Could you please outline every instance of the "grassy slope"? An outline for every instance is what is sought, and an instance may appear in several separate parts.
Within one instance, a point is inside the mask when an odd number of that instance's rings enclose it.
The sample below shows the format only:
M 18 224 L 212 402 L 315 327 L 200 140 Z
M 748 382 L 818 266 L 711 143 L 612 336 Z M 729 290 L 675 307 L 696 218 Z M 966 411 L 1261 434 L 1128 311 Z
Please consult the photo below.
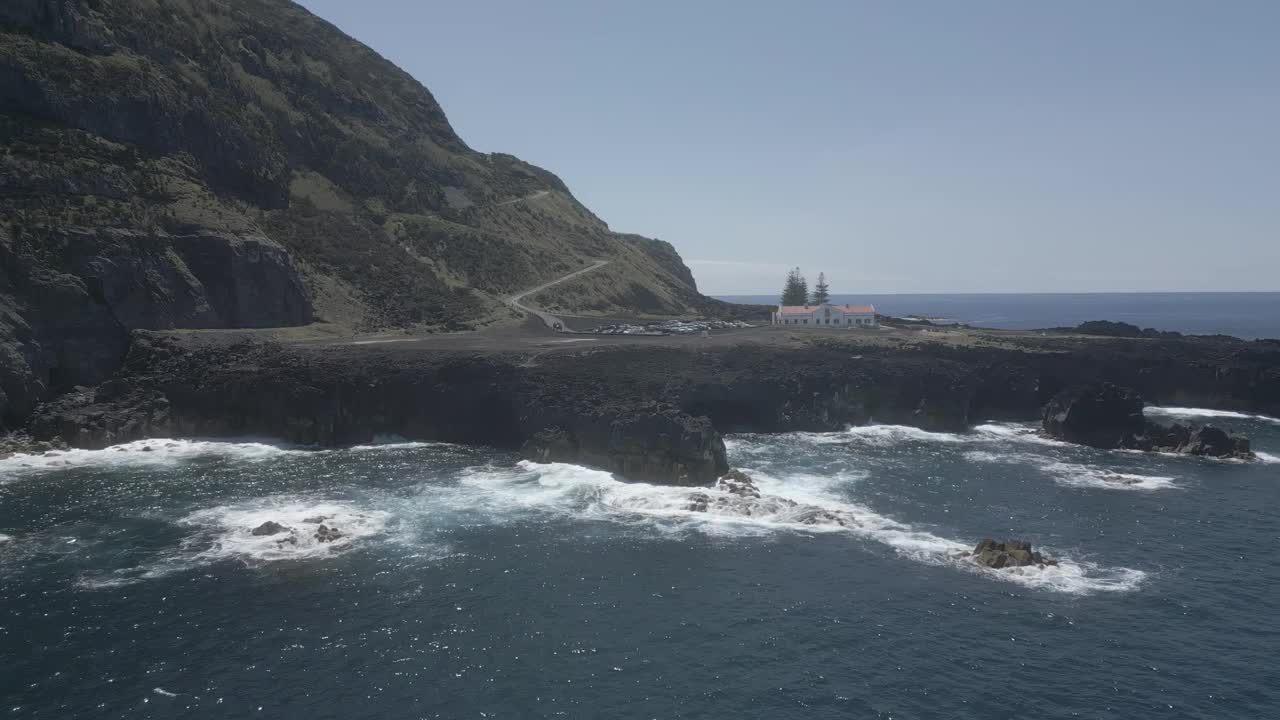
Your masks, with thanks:
M 500 296 L 553 278 L 594 259 L 613 260 L 606 273 L 567 284 L 542 300 L 568 312 L 686 314 L 719 309 L 696 292 L 691 275 L 666 243 L 614 233 L 577 201 L 555 175 L 510 156 L 473 152 L 454 132 L 434 98 L 418 82 L 370 50 L 288 0 L 68 0 L 62 3 L 12 0 L 0 8 L 0 207 L 19 241 L 38 245 L 47 228 L 75 226 L 123 228 L 174 234 L 208 231 L 265 234 L 285 246 L 303 272 L 319 316 L 362 328 L 398 326 L 459 327 L 505 316 Z

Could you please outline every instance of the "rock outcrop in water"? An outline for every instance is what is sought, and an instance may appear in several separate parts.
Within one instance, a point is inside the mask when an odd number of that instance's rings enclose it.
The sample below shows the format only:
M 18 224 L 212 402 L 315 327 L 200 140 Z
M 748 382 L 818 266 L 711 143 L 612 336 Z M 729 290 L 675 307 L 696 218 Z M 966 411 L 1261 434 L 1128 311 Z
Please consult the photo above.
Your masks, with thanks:
M 1143 413 L 1144 401 L 1137 392 L 1107 382 L 1069 387 L 1056 395 L 1045 405 L 1042 418 L 1042 430 L 1047 437 L 1071 443 L 1106 449 L 1131 447 L 1135 439 L 1143 434 L 1146 422 Z
M 972 554 L 975 561 L 980 564 L 995 569 L 1035 566 L 1040 567 L 1053 566 L 1059 563 L 1055 560 L 1044 556 L 1034 550 L 1030 542 L 1014 540 L 998 542 L 990 538 L 985 538 L 978 543 Z
M 1146 419 L 1143 414 L 1144 400 L 1135 390 L 1104 382 L 1074 386 L 1055 395 L 1045 407 L 1042 417 L 1042 433 L 1049 438 L 1104 449 L 1132 449 L 1154 452 L 1166 452 L 1225 458 L 1254 459 L 1248 438 L 1210 426 L 1165 425 Z
M 562 417 L 560 424 L 536 431 L 524 444 L 520 451 L 526 458 L 539 462 L 561 462 L 585 465 L 611 471 L 623 477 L 679 485 L 703 485 L 728 468 L 723 441 L 707 418 L 695 418 L 671 408 L 655 408 L 646 412 L 619 413 L 586 411 L 578 417 Z
M 288 528 L 274 521 L 266 521 L 251 531 L 252 536 L 271 536 L 283 532 L 290 532 Z

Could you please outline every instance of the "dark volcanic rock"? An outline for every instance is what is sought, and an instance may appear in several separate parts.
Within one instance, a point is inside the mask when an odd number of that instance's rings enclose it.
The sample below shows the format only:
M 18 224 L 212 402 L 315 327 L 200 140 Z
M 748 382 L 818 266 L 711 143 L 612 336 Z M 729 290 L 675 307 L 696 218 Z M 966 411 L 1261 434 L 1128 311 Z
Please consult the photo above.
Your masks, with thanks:
M 557 426 L 534 432 L 522 449 L 524 457 L 540 462 L 561 462 L 582 464 L 608 470 L 628 479 L 666 484 L 685 485 L 709 484 L 728 467 L 723 440 L 706 418 L 694 418 L 674 410 L 644 409 L 624 414 L 589 414 L 566 422 L 571 429 Z
M 982 565 L 996 569 L 1032 566 L 1045 567 L 1059 564 L 1055 559 L 1045 557 L 1040 553 L 1033 550 L 1031 543 L 1023 541 L 1011 540 L 998 542 L 990 538 L 985 538 L 978 543 L 972 554 L 975 561 Z
M 752 477 L 743 471 L 735 468 L 728 472 L 717 481 L 717 488 L 731 494 L 751 498 L 760 498 L 761 494 Z
M 1203 455 L 1219 457 L 1253 457 L 1248 438 L 1236 434 L 1230 433 L 1212 426 L 1205 426 L 1193 430 L 1187 440 L 1178 446 L 1176 452 L 1195 455 Z
M 1167 426 L 1145 419 L 1143 415 L 1143 400 L 1135 391 L 1108 383 L 1097 383 L 1069 388 L 1056 395 L 1044 408 L 1041 431 L 1048 437 L 1068 442 L 1106 449 L 1131 449 L 1229 458 L 1250 459 L 1254 457 L 1247 438 L 1210 426 L 1193 427 L 1177 424 Z
M 252 530 L 251 534 L 255 536 L 269 536 L 284 532 L 290 532 L 289 528 L 273 521 L 267 521 Z
M 1143 434 L 1132 441 L 1131 447 L 1143 450 L 1225 458 L 1254 459 L 1248 438 L 1209 425 L 1193 427 L 1180 424 L 1166 425 L 1148 421 Z
M 322 543 L 333 542 L 344 536 L 337 527 L 331 527 L 321 524 L 317 529 L 315 535 L 316 540 Z
M 728 470 L 720 432 L 831 431 L 869 422 L 904 424 L 931 430 L 963 430 L 976 420 L 1032 418 L 1056 392 L 1099 375 L 1132 378 L 1166 401 L 1280 414 L 1279 354 L 1264 343 L 1180 341 L 1159 347 L 1175 361 L 1165 369 L 1139 373 L 1153 350 L 1115 346 L 1109 339 L 1083 346 L 1054 339 L 1027 342 L 1026 348 L 911 345 L 884 347 L 825 342 L 782 347 L 760 344 L 697 347 L 635 346 L 536 352 L 536 363 L 525 353 L 399 349 L 395 346 L 284 346 L 221 334 L 170 334 L 135 331 L 121 373 L 94 389 L 84 387 L 42 407 L 28 427 L 36 440 L 61 437 L 74 446 L 93 447 L 151 437 L 274 437 L 287 442 L 330 446 L 369 442 L 377 434 L 522 451 L 533 460 L 582 463 L 640 481 L 709 485 Z M 1132 425 L 1128 403 L 1121 423 L 1107 435 L 1115 448 Z M 1238 358 L 1215 361 L 1236 347 Z M 1064 421 L 1071 427 L 1078 417 L 1067 411 Z M 1195 447 L 1215 447 L 1212 435 Z
M 1128 447 L 1134 438 L 1142 433 L 1145 427 L 1142 398 L 1133 390 L 1105 382 L 1071 387 L 1055 395 L 1043 409 L 1042 426 L 1045 436 L 1067 442 L 1101 448 Z

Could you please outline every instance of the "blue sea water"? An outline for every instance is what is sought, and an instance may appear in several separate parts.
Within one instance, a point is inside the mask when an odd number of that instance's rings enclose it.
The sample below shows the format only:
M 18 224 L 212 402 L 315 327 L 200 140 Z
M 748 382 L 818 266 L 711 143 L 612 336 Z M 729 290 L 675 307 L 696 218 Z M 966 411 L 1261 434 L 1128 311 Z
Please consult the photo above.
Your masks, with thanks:
M 1031 329 L 1074 326 L 1089 320 L 1108 320 L 1125 322 L 1140 326 L 1193 334 L 1227 334 L 1247 339 L 1280 338 L 1280 292 L 1257 293 L 1092 293 L 1070 294 L 893 294 L 833 295 L 833 301 L 839 303 L 873 303 L 881 313 L 901 317 L 911 316 L 937 318 L 984 327 L 1004 329 Z M 772 295 L 720 297 L 729 302 L 775 304 L 779 299 Z
M 756 473 L 764 496 L 757 500 L 700 489 L 629 484 L 585 467 L 528 464 L 507 453 L 437 444 L 397 443 L 337 450 L 301 450 L 248 442 L 146 441 L 115 448 L 0 459 L 0 715 L 27 718 L 720 718 L 1280 718 L 1274 663 L 1280 644 L 1280 563 L 1273 552 L 1280 524 L 1280 420 L 1219 412 L 1214 422 L 1251 434 L 1262 459 L 1248 463 L 1094 450 L 1043 441 L 1012 424 L 989 424 L 958 435 L 876 425 L 837 433 L 733 436 L 729 441 L 731 461 Z M 1026 538 L 1062 562 L 1057 568 L 990 571 L 971 563 L 965 554 L 983 536 Z M 268 519 L 295 528 L 295 545 L 249 532 Z M 696 491 L 722 498 L 705 513 L 687 509 Z M 313 539 L 319 521 L 345 533 L 333 544 Z M 1198 410 L 1166 409 L 1165 416 L 1204 415 Z

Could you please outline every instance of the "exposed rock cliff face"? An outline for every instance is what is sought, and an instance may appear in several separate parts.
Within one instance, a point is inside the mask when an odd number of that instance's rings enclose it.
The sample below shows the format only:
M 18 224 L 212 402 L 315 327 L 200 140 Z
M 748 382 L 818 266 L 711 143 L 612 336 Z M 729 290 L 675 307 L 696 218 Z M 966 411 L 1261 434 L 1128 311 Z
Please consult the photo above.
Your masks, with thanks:
M 719 304 L 698 294 L 687 269 L 667 243 L 614 233 L 574 198 L 555 175 L 509 155 L 477 153 L 460 140 L 427 88 L 373 52 L 289 0 L 154 2 L 150 0 L 7 0 L 0 4 L 0 254 L 0 429 L 15 424 L 47 393 L 99 380 L 116 368 L 131 329 L 289 326 L 321 319 L 344 327 L 460 329 L 510 316 L 500 296 L 540 284 L 600 258 L 610 260 L 608 274 L 626 281 L 567 283 L 557 305 L 574 310 L 668 314 L 713 310 Z
M 1245 459 L 1253 458 L 1248 439 L 1211 426 L 1191 427 L 1179 424 L 1165 425 L 1146 419 L 1143 413 L 1144 401 L 1136 391 L 1105 382 L 1080 385 L 1068 388 L 1055 395 L 1045 407 L 1042 420 L 1043 433 L 1048 437 L 1104 449 L 1130 449 Z
M 1143 412 L 1144 401 L 1136 391 L 1109 383 L 1073 386 L 1055 395 L 1045 407 L 1042 420 L 1043 431 L 1050 437 L 1072 443 L 1107 449 L 1126 447 L 1132 444 L 1133 439 L 1143 434 L 1146 423 Z
M 705 485 L 726 471 L 722 432 L 824 431 L 871 422 L 906 424 L 931 430 L 958 431 L 990 419 L 1032 419 L 1059 389 L 1098 380 L 1097 366 L 1121 375 L 1141 369 L 1151 356 L 1111 341 L 1075 346 L 1075 354 L 1051 352 L 1031 341 L 1023 348 L 825 343 L 776 346 L 636 346 L 539 353 L 535 363 L 525 354 L 484 354 L 373 347 L 287 347 L 220 336 L 171 336 L 138 332 L 121 373 L 92 390 L 69 394 L 39 410 L 31 429 L 38 440 L 60 436 L 74 445 L 95 446 L 152 436 L 270 436 L 301 443 L 344 444 L 367 441 L 377 434 L 510 448 L 538 460 L 574 462 L 603 468 L 636 480 Z M 1261 344 L 1184 342 L 1162 349 L 1199 370 L 1166 378 L 1145 372 L 1152 399 L 1195 398 L 1207 405 L 1280 415 L 1276 392 L 1280 379 L 1267 374 L 1280 357 Z M 1204 432 L 1186 438 L 1189 447 L 1217 448 L 1220 438 Z M 1221 385 L 1223 376 L 1257 377 L 1257 383 Z M 1265 349 L 1261 354 L 1231 356 L 1230 348 Z

